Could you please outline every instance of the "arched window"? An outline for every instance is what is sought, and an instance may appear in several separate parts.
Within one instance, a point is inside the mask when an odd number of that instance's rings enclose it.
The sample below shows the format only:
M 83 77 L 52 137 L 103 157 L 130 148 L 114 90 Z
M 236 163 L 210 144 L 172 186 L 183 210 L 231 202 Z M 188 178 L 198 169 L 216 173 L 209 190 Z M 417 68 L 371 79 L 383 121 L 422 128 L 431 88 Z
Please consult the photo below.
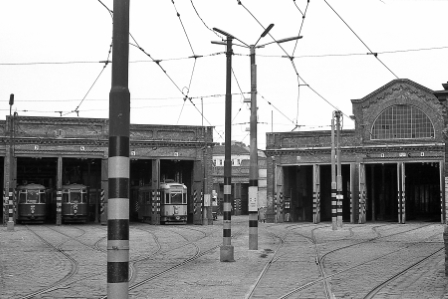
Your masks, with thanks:
M 430 138 L 434 138 L 434 128 L 430 120 L 426 114 L 417 107 L 410 105 L 396 105 L 389 107 L 382 112 L 374 122 L 371 131 L 371 139 L 407 139 Z

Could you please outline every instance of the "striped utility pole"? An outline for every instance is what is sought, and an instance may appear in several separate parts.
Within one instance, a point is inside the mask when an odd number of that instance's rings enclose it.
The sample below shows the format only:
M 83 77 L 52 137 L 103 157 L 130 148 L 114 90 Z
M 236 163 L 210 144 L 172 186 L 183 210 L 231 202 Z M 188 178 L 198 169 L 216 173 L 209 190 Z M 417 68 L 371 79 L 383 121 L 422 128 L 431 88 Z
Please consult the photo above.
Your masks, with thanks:
M 14 194 L 13 167 L 14 163 L 13 142 L 13 119 L 11 115 L 12 107 L 14 103 L 14 94 L 11 93 L 9 103 L 10 107 L 9 124 L 10 133 L 9 154 L 9 171 L 8 176 L 9 176 L 8 180 L 9 204 L 8 210 L 9 216 L 7 224 L 7 231 L 14 231 L 14 205 L 13 198 Z
M 108 170 L 108 200 L 107 211 L 108 215 L 107 254 L 107 299 L 128 299 L 129 275 L 129 169 L 129 162 L 130 94 L 128 86 L 129 42 L 129 0 L 113 0 L 113 30 L 112 85 L 109 97 L 109 147 Z
M 336 119 L 337 142 L 337 190 L 336 194 L 337 202 L 337 226 L 341 228 L 342 228 L 342 206 L 343 202 L 342 183 L 342 178 L 341 159 L 340 138 L 341 124 L 340 119 L 342 115 L 341 111 L 335 111 Z
M 332 225 L 332 229 L 335 230 L 337 229 L 337 213 L 336 188 L 336 176 L 335 155 L 335 145 L 334 126 L 335 128 L 334 119 L 334 114 L 331 120 L 331 207 Z
M 231 86 L 232 54 L 232 38 L 227 35 L 226 64 L 226 92 L 225 115 L 225 148 L 224 171 L 224 189 L 223 234 L 223 244 L 220 248 L 220 262 L 234 262 L 234 248 L 231 244 L 231 125 L 232 127 L 231 120 L 231 102 L 232 98 L 231 91 Z
M 250 157 L 249 180 L 249 250 L 258 250 L 258 158 L 257 135 L 257 84 L 256 75 L 257 67 L 255 61 L 255 45 L 250 45 L 251 85 L 251 105 L 250 128 Z
M 58 225 L 58 226 L 62 224 L 62 162 L 62 157 L 58 157 L 57 164 L 57 186 L 56 207 L 56 225 Z

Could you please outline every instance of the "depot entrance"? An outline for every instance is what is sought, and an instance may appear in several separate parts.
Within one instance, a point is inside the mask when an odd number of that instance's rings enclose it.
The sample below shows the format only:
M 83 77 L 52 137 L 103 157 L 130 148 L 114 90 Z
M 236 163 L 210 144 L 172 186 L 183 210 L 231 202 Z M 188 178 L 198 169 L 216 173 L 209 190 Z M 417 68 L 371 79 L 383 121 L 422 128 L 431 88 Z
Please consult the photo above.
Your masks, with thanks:
M 442 220 L 441 209 L 441 198 L 442 194 L 441 185 L 441 171 L 439 162 L 404 162 L 400 163 L 365 164 L 366 202 L 366 221 L 387 221 L 403 223 L 407 221 L 421 221 L 438 222 Z

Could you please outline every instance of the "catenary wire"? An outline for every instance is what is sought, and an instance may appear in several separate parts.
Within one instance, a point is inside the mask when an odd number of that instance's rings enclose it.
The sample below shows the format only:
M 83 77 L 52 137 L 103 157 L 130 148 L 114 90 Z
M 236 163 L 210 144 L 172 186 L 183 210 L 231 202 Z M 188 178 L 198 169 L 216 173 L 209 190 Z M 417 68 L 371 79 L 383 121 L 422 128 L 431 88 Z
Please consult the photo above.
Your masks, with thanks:
M 362 56 L 372 55 L 372 53 L 359 52 L 357 53 L 337 53 L 315 54 L 287 56 L 283 55 L 257 54 L 257 57 L 274 58 L 290 58 L 295 59 L 316 58 Z M 103 60 L 94 60 L 90 61 L 46 61 L 24 62 L 0 62 L 0 66 L 21 66 L 44 65 L 59 65 L 82 64 L 103 64 L 107 62 Z M 419 48 L 382 51 L 373 52 L 375 54 L 379 55 L 388 54 L 394 54 L 418 52 L 424 51 L 447 50 L 448 46 L 441 46 L 437 47 Z M 176 61 L 190 59 L 196 59 L 192 55 L 187 57 L 158 59 L 157 62 L 161 62 Z M 226 54 L 224 52 L 217 52 L 198 56 L 196 58 L 209 57 Z M 132 60 L 128 63 L 157 63 L 153 60 Z M 233 56 L 249 56 L 249 54 L 243 53 L 234 53 Z M 112 61 L 108 61 L 108 63 L 112 63 Z
M 191 3 L 193 7 L 196 14 L 206 28 L 220 38 L 221 38 L 223 37 L 218 34 L 218 33 L 213 30 L 205 23 L 203 19 L 199 14 L 192 0 L 190 0 Z
M 293 0 L 294 4 L 300 12 L 302 15 L 302 20 L 298 34 L 299 37 L 301 35 L 305 20 L 308 9 L 310 2 L 310 0 L 307 0 L 307 4 L 305 9 L 304 12 L 301 11 L 297 4 L 295 0 Z M 294 56 L 299 40 L 296 40 L 295 43 L 294 50 L 293 48 L 292 56 Z
M 106 68 L 109 63 L 109 59 L 112 51 L 112 41 L 109 48 L 109 49 L 107 58 L 102 69 L 101 70 L 99 74 L 94 81 L 81 101 L 75 109 L 75 110 L 65 114 L 66 115 L 67 115 L 74 112 L 78 114 L 76 115 L 79 116 L 79 109 L 89 94 L 92 89 L 95 85 L 102 74 Z
M 327 1 L 328 0 L 323 0 L 338 17 L 349 29 L 358 39 L 368 50 L 370 53 L 372 55 L 392 74 L 398 79 L 399 77 L 378 57 L 377 53 L 373 52 L 368 46 L 356 33 L 341 16 L 336 11 Z
M 174 81 L 170 75 L 167 72 L 161 65 L 160 60 L 156 60 L 148 53 L 142 48 L 131 33 L 129 31 L 129 36 L 130 36 L 134 43 L 129 42 L 129 44 L 137 48 L 143 53 L 156 63 L 163 72 L 172 83 L 177 89 L 184 97 L 188 97 L 187 96 L 179 87 Z M 207 122 L 211 127 L 211 123 L 208 120 L 208 119 L 204 117 L 202 113 L 190 99 L 190 101 L 198 112 L 200 113 L 203 119 L 207 121 Z M 111 12 L 104 3 L 100 2 L 104 7 L 105 7 Z M 194 54 L 194 57 L 198 58 L 201 56 L 198 56 Z M 218 134 L 219 136 L 219 132 L 215 130 Z
M 338 110 L 341 110 L 338 108 L 329 101 L 326 99 L 313 88 L 304 80 L 302 76 L 301 77 L 297 71 L 296 73 L 297 78 L 298 76 L 298 82 L 300 82 L 299 79 L 303 82 L 304 82 L 303 86 L 307 86 L 308 87 L 321 98 L 323 99 L 333 107 Z M 282 44 L 276 43 L 280 48 L 286 55 L 290 60 L 293 66 L 294 70 L 295 72 L 296 70 L 294 60 L 281 45 Z M 257 18 L 242 4 L 240 0 L 238 0 L 238 4 L 242 6 L 246 9 L 246 10 L 255 20 L 264 30 L 265 28 Z M 267 34 L 275 41 L 277 40 L 271 35 L 273 34 L 269 33 Z M 343 111 L 342 114 L 346 115 Z M 300 85 L 299 83 L 299 89 L 301 84 Z

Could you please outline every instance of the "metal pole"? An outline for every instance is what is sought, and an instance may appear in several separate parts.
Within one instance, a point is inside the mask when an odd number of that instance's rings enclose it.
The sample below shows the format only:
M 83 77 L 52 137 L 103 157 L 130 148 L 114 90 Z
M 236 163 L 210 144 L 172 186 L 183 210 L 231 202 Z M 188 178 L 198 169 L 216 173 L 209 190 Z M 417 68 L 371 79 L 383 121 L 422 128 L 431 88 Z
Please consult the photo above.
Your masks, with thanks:
M 332 225 L 332 229 L 335 230 L 337 229 L 337 221 L 336 223 L 337 217 L 336 194 L 336 177 L 335 156 L 335 145 L 334 126 L 335 128 L 334 119 L 334 114 L 331 120 L 331 205 Z
M 340 123 L 341 111 L 336 111 L 337 131 L 337 191 L 336 195 L 337 199 L 337 226 L 342 228 L 342 205 L 343 201 L 342 186 L 342 182 L 341 161 L 340 136 Z
M 57 164 L 57 186 L 56 207 L 56 225 L 60 226 L 62 223 L 62 178 L 63 164 L 62 157 L 58 157 Z
M 226 92 L 225 115 L 225 148 L 224 171 L 224 195 L 223 218 L 223 244 L 220 248 L 220 262 L 234 262 L 234 248 L 231 244 L 231 125 L 231 102 L 232 98 L 231 91 L 231 86 L 232 50 L 232 38 L 227 36 L 226 66 Z
M 255 46 L 251 44 L 250 49 L 251 82 L 251 105 L 250 128 L 250 157 L 249 180 L 249 250 L 258 250 L 258 159 L 257 136 L 257 85 L 256 72 L 257 72 L 255 60 Z
M 14 94 L 11 94 L 9 103 L 10 107 L 9 122 L 10 120 L 10 132 L 9 155 L 9 181 L 8 179 L 9 185 L 8 192 L 9 201 L 8 208 L 9 216 L 7 224 L 7 230 L 10 231 L 14 231 L 14 207 L 13 198 L 14 194 L 13 175 L 13 159 L 14 161 L 13 154 L 13 120 L 11 115 L 12 107 L 13 103 L 14 105 Z
M 129 275 L 129 161 L 130 96 L 128 85 L 129 41 L 129 0 L 114 0 L 113 31 L 112 85 L 109 97 L 109 146 L 108 169 L 108 203 L 107 208 L 108 222 L 107 257 L 107 299 L 128 299 Z

